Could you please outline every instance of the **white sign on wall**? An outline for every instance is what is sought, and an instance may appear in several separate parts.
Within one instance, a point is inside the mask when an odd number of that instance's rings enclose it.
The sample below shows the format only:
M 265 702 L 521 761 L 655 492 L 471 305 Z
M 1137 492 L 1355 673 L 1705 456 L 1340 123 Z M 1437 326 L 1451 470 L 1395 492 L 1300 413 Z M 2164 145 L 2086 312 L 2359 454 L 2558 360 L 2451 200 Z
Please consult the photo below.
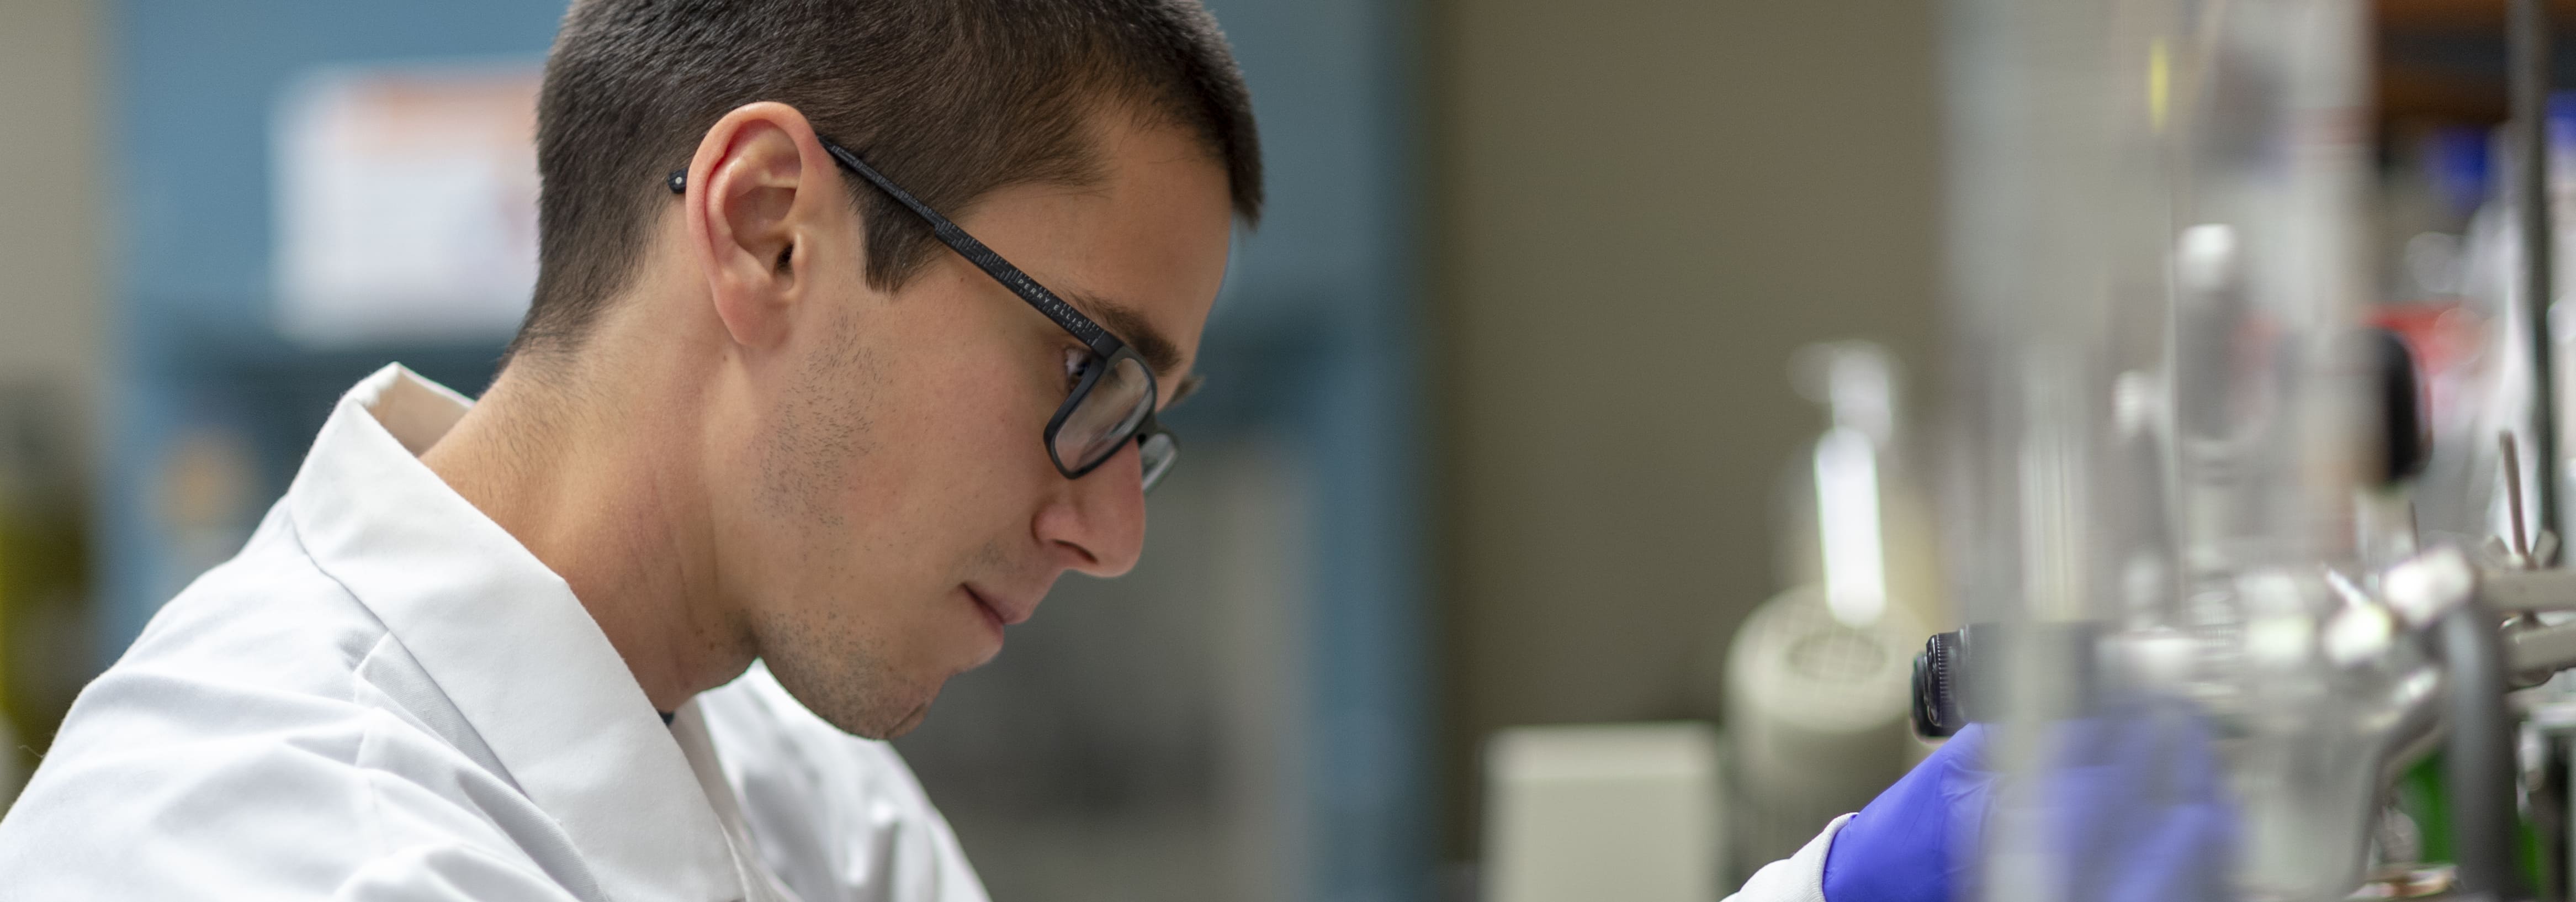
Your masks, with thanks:
M 280 330 L 299 341 L 320 346 L 499 340 L 513 333 L 528 303 L 537 272 L 537 177 L 534 148 L 535 103 L 541 70 L 534 65 L 515 61 L 505 64 L 332 68 L 308 73 L 281 92 L 273 124 L 276 308 Z

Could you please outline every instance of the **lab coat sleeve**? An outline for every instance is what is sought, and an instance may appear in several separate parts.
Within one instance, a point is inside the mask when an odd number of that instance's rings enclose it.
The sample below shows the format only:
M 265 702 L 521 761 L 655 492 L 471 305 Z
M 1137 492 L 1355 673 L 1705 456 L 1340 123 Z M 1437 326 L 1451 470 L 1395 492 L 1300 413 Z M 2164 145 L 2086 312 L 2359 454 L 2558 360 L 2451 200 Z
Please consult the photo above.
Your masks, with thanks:
M 395 773 L 422 774 L 455 753 L 387 716 L 371 715 L 347 703 L 157 667 L 123 666 L 87 688 L 35 780 L 0 825 L 0 900 L 72 899 L 345 900 L 576 902 L 527 857 L 492 815 L 468 804 L 471 793 L 502 788 L 497 778 L 469 777 L 445 784 L 451 795 Z M 460 760 L 444 768 L 449 773 L 473 774 Z
M 1834 837 L 1852 815 L 1847 814 L 1833 820 L 1819 835 L 1789 858 L 1774 862 L 1761 868 L 1733 895 L 1724 902 L 1827 902 L 1821 889 L 1825 861 Z

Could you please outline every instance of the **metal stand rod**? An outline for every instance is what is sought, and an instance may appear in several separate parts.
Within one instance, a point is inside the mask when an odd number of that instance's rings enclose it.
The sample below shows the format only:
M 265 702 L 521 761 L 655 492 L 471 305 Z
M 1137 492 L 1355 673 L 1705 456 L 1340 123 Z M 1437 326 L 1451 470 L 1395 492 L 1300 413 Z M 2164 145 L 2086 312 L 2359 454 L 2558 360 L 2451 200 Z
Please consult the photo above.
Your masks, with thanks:
M 2549 209 L 2548 102 L 2551 52 L 2547 10 L 2543 0 L 2512 0 L 2508 23 L 2509 65 L 2509 98 L 2515 166 L 2512 182 L 2521 227 L 2523 268 L 2522 291 L 2532 376 L 2529 446 L 2534 468 L 2535 530 L 2564 531 L 2559 519 L 2558 497 L 2563 467 L 2558 455 L 2551 311 L 2554 301 L 2552 220 Z
M 2508 900 L 2526 899 L 2515 856 L 2516 798 L 2516 737 L 2504 697 L 2506 689 L 2497 621 L 2484 606 L 2472 603 L 2447 613 L 2439 627 L 2445 665 L 2450 679 L 2450 729 L 2443 760 L 2449 801 L 2459 890 L 2463 895 Z
M 2554 223 L 2550 207 L 2549 96 L 2552 78 L 2551 39 L 2546 0 L 2510 0 L 2507 22 L 2509 98 L 2516 167 L 2512 178 L 2522 235 L 2522 290 L 2531 378 L 2528 446 L 2533 465 L 2533 543 L 2529 567 L 2551 568 L 2557 548 L 2542 551 L 2539 536 L 2569 533 L 2560 519 L 2559 496 L 2566 468 L 2559 455 L 2554 350 Z M 2515 726 L 2501 696 L 2507 690 L 2501 642 L 2486 608 L 2473 604 L 2451 613 L 2442 627 L 2445 652 L 2453 678 L 2454 717 L 2448 774 L 2455 810 L 2460 871 L 2464 890 L 2517 898 L 2511 827 L 2514 821 Z M 2555 867 L 2544 867 L 2547 894 L 2564 900 L 2570 871 L 2563 859 L 2569 824 L 2542 816 L 2543 848 Z M 2472 859 L 2509 882 L 2471 885 Z M 2562 777 L 2549 788 L 2565 792 Z
M 2550 902 L 2562 902 L 2569 897 L 2569 864 L 2559 852 L 2567 827 L 2565 802 L 2568 792 L 2566 746 L 2564 736 L 2544 736 L 2544 752 L 2537 772 L 2524 770 L 2526 778 L 2538 778 L 2525 786 L 2528 820 L 2539 841 L 2540 855 L 2535 863 L 2540 883 L 2538 898 Z

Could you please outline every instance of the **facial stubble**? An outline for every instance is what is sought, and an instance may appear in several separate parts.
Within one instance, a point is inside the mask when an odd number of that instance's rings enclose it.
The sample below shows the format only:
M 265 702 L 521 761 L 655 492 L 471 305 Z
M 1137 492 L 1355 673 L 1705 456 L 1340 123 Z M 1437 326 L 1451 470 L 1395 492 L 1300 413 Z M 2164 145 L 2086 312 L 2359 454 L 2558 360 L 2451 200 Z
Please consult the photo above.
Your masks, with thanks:
M 856 311 L 841 311 L 825 341 L 800 364 L 796 381 L 773 411 L 759 466 L 764 513 L 798 541 L 798 571 L 818 578 L 787 589 L 808 597 L 771 599 L 751 621 L 754 638 L 767 665 L 786 690 L 827 722 L 858 736 L 882 740 L 906 733 L 922 720 L 941 680 L 906 679 L 891 663 L 899 658 L 852 607 L 864 600 L 845 598 L 832 590 L 866 584 L 849 571 L 850 550 L 816 538 L 850 533 L 852 484 L 877 446 L 868 412 L 884 392 L 884 375 L 874 354 L 862 344 Z

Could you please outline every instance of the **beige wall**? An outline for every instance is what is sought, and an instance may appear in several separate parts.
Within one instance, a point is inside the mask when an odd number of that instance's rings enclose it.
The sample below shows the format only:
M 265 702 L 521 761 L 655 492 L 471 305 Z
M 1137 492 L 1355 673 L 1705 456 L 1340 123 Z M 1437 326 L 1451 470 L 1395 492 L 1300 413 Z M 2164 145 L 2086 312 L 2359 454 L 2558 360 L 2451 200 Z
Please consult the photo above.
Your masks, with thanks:
M 103 225 L 100 127 L 104 62 L 99 56 L 102 9 L 95 0 L 0 0 L 0 175 L 0 328 L 0 386 L 34 383 L 56 386 L 85 427 L 98 394 L 104 322 L 103 263 L 99 248 Z M 83 434 L 76 446 L 90 447 Z
M 1693 660 L 1773 590 L 1774 495 L 1789 458 L 1822 422 L 1785 381 L 1789 352 L 1810 340 L 1863 335 L 1890 343 L 1922 389 L 1935 321 L 1939 147 L 1933 0 L 1791 3 L 1744 0 L 1435 0 L 1431 18 L 1435 280 L 1433 324 L 1441 406 L 1442 535 L 1450 855 L 1470 855 L 1474 743 L 1505 724 L 1669 718 L 1691 714 Z

